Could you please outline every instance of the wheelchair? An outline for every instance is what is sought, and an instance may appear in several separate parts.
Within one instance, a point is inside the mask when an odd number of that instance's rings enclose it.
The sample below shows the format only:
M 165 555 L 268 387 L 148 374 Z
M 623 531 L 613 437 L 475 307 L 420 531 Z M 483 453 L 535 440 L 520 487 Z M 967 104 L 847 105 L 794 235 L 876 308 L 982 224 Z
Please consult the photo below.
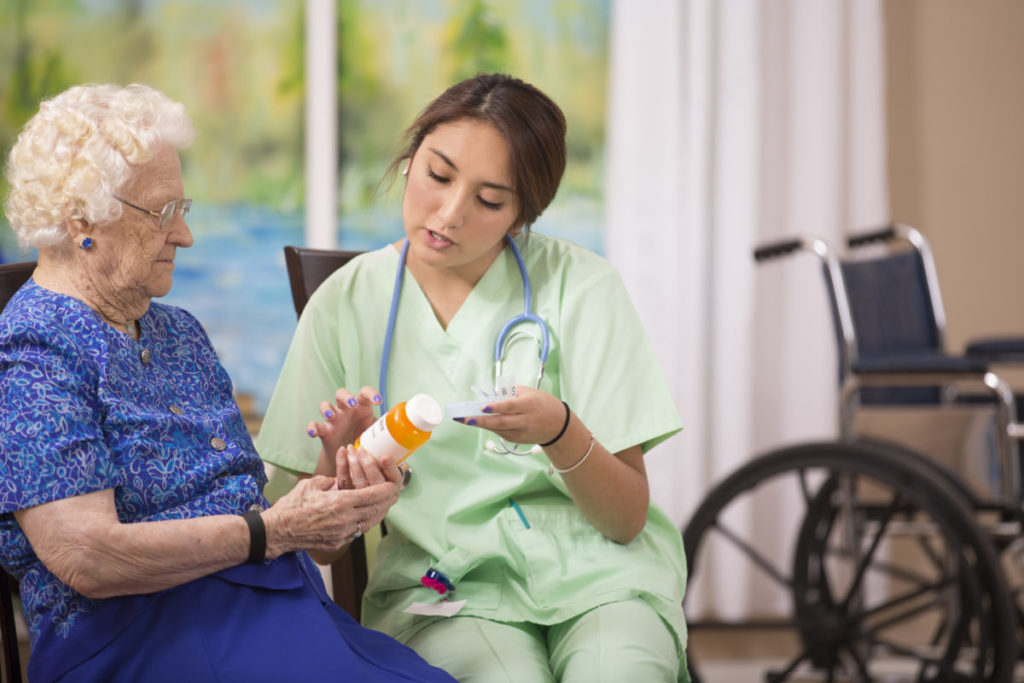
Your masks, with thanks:
M 1017 399 L 995 366 L 1024 360 L 1024 340 L 1002 339 L 970 343 L 964 356 L 947 354 L 943 348 L 944 316 L 934 262 L 924 236 L 909 226 L 895 225 L 851 237 L 841 258 L 821 240 L 806 236 L 764 245 L 754 251 L 759 263 L 810 251 L 820 259 L 839 348 L 839 440 L 788 446 L 757 456 L 713 487 L 682 530 L 690 576 L 684 608 L 699 598 L 711 604 L 688 619 L 691 634 L 726 629 L 758 635 L 771 645 L 760 674 L 765 681 L 1012 681 L 1024 646 L 1024 513 L 1022 507 Z M 863 416 L 882 411 L 935 412 L 939 420 L 982 413 L 984 450 L 945 462 L 895 439 L 863 436 L 858 428 Z M 724 585 L 712 567 L 744 567 L 742 585 Z M 700 649 L 692 647 L 688 655 L 693 681 L 700 681 Z

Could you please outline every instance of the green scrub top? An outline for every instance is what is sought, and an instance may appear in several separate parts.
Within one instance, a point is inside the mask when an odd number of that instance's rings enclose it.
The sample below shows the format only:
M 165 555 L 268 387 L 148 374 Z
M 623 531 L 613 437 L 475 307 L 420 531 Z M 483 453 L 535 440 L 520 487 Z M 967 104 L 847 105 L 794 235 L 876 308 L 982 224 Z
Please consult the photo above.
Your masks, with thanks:
M 685 583 L 685 562 L 680 533 L 653 502 L 643 531 L 628 545 L 612 542 L 595 529 L 575 507 L 559 475 L 547 475 L 548 460 L 542 453 L 520 456 L 494 453 L 487 443 L 499 441 L 493 433 L 446 419 L 408 460 L 414 473 L 410 484 L 387 515 L 388 533 L 382 540 L 364 600 L 363 623 L 404 640 L 435 617 L 404 613 L 411 603 L 436 603 L 441 597 L 419 581 L 433 567 L 456 584 L 455 600 L 467 600 L 460 613 L 505 622 L 561 623 L 599 605 L 638 597 L 652 604 L 673 632 L 682 655 L 687 637 L 681 605 Z M 640 444 L 645 452 L 681 429 L 679 415 L 619 274 L 606 260 L 568 241 L 535 234 L 519 241 L 531 280 L 534 311 L 548 323 L 551 347 L 540 388 L 565 401 L 610 453 Z M 332 398 L 337 387 L 377 386 L 383 342 L 399 255 L 392 245 L 359 256 L 320 285 L 304 309 L 259 435 L 258 448 L 264 460 L 292 472 L 313 472 L 319 458 L 320 442 L 306 435 L 307 422 L 320 419 L 318 403 Z M 414 277 L 406 270 L 393 338 L 386 391 L 391 406 L 423 391 L 443 404 L 475 399 L 471 386 L 494 381 L 494 339 L 508 318 L 523 312 L 522 282 L 513 254 L 505 248 L 482 277 L 446 329 L 442 328 Z M 518 384 L 534 384 L 540 349 L 531 324 L 509 344 L 503 373 L 514 373 Z

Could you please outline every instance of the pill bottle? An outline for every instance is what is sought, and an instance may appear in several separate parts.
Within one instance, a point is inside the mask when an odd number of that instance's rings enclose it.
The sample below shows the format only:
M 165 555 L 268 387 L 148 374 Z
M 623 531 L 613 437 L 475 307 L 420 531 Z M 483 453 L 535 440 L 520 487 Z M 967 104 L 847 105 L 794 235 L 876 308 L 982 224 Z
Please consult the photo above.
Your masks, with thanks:
M 443 412 L 439 403 L 429 395 L 420 393 L 415 395 L 407 401 L 399 403 L 382 416 L 360 435 L 354 444 L 355 448 L 364 447 L 377 461 L 389 454 L 393 463 L 397 465 L 405 460 L 411 453 L 422 445 L 430 438 L 432 430 L 440 424 L 443 418 Z

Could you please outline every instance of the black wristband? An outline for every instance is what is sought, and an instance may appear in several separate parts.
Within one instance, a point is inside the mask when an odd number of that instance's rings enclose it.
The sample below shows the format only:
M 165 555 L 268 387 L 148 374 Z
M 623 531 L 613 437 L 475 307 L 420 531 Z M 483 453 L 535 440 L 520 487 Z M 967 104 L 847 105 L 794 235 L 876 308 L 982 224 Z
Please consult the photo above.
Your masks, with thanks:
M 267 541 L 266 528 L 261 515 L 262 509 L 258 504 L 254 504 L 242 516 L 245 520 L 248 526 L 250 537 L 250 546 L 249 555 L 246 562 L 251 563 L 261 563 L 265 560 Z
M 554 438 L 547 442 L 539 445 L 543 448 L 552 445 L 560 439 L 564 434 L 570 422 L 571 412 L 568 405 L 565 401 L 561 401 L 566 411 L 565 421 L 561 429 Z

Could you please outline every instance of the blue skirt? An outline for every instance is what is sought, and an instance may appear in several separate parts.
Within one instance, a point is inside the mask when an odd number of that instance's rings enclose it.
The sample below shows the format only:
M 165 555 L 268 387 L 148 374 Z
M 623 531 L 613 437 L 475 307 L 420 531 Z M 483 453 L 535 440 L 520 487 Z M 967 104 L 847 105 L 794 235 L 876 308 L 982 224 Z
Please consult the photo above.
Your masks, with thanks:
M 328 598 L 318 571 L 307 558 L 292 556 L 276 570 L 292 587 L 268 588 L 260 567 L 244 566 L 211 575 L 156 595 L 126 623 L 109 623 L 98 633 L 85 622 L 77 627 L 90 630 L 89 639 L 76 638 L 63 653 L 54 641 L 40 651 L 33 649 L 28 677 L 34 683 L 53 680 L 65 682 L 92 681 L 126 682 L 237 681 L 247 683 L 262 681 L 434 682 L 455 683 L 451 676 L 427 664 L 414 651 L 383 634 L 361 626 Z M 113 620 L 100 618 L 92 626 Z

